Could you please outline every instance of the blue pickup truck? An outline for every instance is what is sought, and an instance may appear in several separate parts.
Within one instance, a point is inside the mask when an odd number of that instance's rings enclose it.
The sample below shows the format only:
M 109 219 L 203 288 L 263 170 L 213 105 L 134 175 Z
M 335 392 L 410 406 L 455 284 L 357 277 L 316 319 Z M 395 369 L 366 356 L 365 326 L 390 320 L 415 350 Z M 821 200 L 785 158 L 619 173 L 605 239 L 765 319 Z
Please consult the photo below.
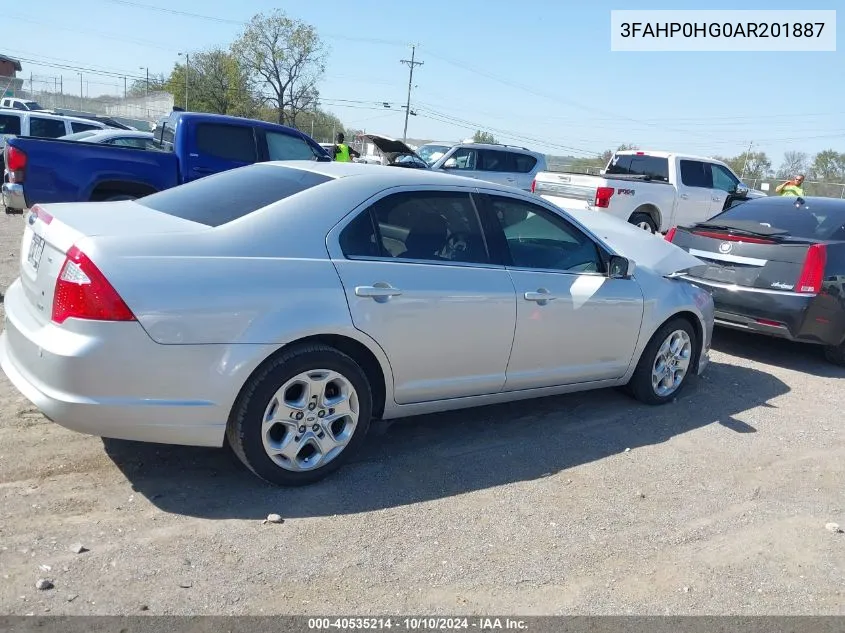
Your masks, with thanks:
M 12 137 L 6 141 L 4 181 L 2 185 L 2 198 L 6 213 L 19 213 L 37 203 L 128 200 L 134 199 L 212 174 L 258 162 L 273 160 L 306 160 L 331 161 L 328 152 L 307 135 L 293 128 L 261 121 L 213 114 L 175 111 L 160 123 L 155 133 L 159 148 L 155 150 L 144 150 L 103 144 L 83 143 L 71 140 Z

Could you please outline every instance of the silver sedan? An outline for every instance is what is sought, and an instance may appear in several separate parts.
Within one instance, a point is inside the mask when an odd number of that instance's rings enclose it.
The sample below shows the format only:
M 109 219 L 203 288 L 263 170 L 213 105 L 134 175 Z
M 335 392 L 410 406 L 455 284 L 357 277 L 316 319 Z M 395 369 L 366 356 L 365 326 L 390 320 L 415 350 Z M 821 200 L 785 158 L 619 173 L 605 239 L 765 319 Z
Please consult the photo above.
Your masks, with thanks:
M 311 161 L 257 164 L 215 175 L 134 201 L 60 204 L 33 208 L 26 220 L 19 275 L 5 294 L 6 321 L 0 344 L 0 365 L 14 385 L 50 419 L 70 429 L 105 437 L 182 445 L 229 446 L 256 475 L 280 485 L 312 483 L 339 467 L 363 443 L 372 419 L 387 419 L 590 389 L 623 386 L 638 400 L 657 405 L 674 398 L 690 376 L 706 367 L 714 321 L 711 295 L 675 275 L 702 262 L 672 244 L 595 211 L 568 213 L 537 196 L 508 187 L 428 171 Z

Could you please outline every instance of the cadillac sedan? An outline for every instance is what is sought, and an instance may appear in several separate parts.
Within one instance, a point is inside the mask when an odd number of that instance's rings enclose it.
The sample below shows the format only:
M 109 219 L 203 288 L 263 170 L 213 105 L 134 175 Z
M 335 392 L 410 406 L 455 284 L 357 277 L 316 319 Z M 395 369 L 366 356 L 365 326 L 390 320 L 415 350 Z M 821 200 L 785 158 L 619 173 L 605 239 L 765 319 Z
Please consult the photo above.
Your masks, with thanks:
M 22 246 L 20 275 L 5 293 L 6 321 L 0 344 L 0 365 L 14 385 L 52 421 L 77 431 L 105 437 L 182 445 L 229 446 L 256 475 L 281 486 L 310 483 L 338 468 L 364 441 L 371 421 L 590 389 L 624 386 L 635 398 L 652 405 L 666 402 L 707 365 L 715 310 L 710 294 L 679 276 L 701 261 L 672 244 L 604 214 L 566 212 L 536 196 L 512 188 L 423 170 L 309 161 L 258 164 L 218 174 L 134 201 L 37 206 L 28 214 Z

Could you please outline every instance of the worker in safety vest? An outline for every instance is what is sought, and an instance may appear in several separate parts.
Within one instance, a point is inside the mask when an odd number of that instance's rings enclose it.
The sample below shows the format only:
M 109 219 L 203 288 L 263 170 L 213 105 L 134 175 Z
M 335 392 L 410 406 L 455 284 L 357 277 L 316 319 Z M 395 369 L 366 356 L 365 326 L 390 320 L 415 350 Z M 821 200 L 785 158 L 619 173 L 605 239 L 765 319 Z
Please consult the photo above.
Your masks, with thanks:
M 338 133 L 336 139 L 336 143 L 334 147 L 334 160 L 338 162 L 352 162 L 352 159 L 360 156 L 360 153 L 352 148 L 344 142 L 345 138 L 343 133 Z

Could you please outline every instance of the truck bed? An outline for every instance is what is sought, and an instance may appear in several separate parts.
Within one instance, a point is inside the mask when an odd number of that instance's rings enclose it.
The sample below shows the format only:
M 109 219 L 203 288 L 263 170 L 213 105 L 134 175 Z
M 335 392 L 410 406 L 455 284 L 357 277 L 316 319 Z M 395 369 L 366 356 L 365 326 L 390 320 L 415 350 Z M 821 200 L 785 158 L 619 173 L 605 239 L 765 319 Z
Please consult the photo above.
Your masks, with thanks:
M 95 193 L 95 185 L 102 188 L 104 183 L 133 183 L 140 190 L 159 191 L 177 185 L 179 181 L 179 164 L 177 156 L 172 152 L 139 149 L 58 139 L 45 139 L 29 137 L 16 137 L 7 139 L 7 144 L 24 152 L 27 157 L 24 187 L 27 206 L 39 203 L 89 201 Z

